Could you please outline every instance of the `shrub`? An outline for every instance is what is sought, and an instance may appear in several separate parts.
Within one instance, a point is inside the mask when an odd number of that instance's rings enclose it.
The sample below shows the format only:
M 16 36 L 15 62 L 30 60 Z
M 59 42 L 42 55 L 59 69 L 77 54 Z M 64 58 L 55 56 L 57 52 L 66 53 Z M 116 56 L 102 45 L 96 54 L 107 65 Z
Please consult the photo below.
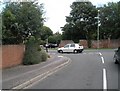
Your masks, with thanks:
M 27 41 L 26 45 L 26 49 L 25 54 L 23 61 L 23 64 L 26 65 L 38 64 L 39 63 L 47 60 L 47 55 L 45 51 L 43 49 L 42 51 L 37 40 L 33 37 L 32 37 Z
M 41 60 L 42 62 L 47 60 L 47 56 L 48 57 L 45 51 L 43 49 L 40 53 L 41 57 Z

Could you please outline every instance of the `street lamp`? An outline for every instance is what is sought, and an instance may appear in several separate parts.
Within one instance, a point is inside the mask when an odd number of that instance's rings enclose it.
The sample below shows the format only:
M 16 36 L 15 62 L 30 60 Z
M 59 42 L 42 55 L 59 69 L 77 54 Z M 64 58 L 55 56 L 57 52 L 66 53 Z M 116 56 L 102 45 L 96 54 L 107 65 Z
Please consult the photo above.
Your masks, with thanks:
M 99 49 L 99 30 L 100 22 L 99 18 L 100 14 L 99 15 L 100 10 L 98 10 L 98 20 L 97 33 L 97 49 Z

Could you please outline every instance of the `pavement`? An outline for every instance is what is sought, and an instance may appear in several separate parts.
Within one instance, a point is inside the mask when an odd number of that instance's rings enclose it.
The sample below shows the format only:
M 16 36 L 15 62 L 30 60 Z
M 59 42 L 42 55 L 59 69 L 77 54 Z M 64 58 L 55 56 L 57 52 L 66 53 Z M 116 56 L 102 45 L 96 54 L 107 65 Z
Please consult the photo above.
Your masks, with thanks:
M 43 62 L 39 64 L 31 65 L 27 66 L 25 65 L 21 65 L 14 67 L 6 69 L 3 69 L 2 72 L 2 88 L 3 90 L 16 89 L 23 89 L 30 85 L 39 80 L 41 80 L 55 72 L 59 69 L 63 67 L 69 63 L 71 61 L 66 57 L 55 55 L 51 55 L 51 59 L 50 57 L 46 62 Z

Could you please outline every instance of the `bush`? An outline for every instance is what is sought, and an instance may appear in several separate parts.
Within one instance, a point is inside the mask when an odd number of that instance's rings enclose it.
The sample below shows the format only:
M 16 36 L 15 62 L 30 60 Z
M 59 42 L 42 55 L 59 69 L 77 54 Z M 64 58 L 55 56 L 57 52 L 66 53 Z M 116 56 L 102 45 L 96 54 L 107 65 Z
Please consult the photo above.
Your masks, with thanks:
M 47 55 L 45 51 L 43 49 L 42 51 L 37 40 L 33 37 L 32 37 L 27 41 L 26 45 L 26 49 L 25 54 L 23 61 L 23 64 L 26 65 L 38 64 L 39 63 L 47 60 Z
M 48 57 L 45 51 L 43 49 L 40 53 L 41 57 L 41 60 L 42 62 L 47 60 L 47 56 Z

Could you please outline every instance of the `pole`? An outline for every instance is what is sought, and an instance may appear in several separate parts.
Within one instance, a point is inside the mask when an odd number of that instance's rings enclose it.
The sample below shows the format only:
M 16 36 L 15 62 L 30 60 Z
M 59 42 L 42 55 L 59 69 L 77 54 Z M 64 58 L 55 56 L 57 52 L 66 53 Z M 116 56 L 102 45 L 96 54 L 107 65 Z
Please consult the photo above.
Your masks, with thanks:
M 98 43 L 97 48 L 98 50 L 99 48 L 99 14 L 100 10 L 98 10 L 98 21 L 97 34 L 97 45 Z

